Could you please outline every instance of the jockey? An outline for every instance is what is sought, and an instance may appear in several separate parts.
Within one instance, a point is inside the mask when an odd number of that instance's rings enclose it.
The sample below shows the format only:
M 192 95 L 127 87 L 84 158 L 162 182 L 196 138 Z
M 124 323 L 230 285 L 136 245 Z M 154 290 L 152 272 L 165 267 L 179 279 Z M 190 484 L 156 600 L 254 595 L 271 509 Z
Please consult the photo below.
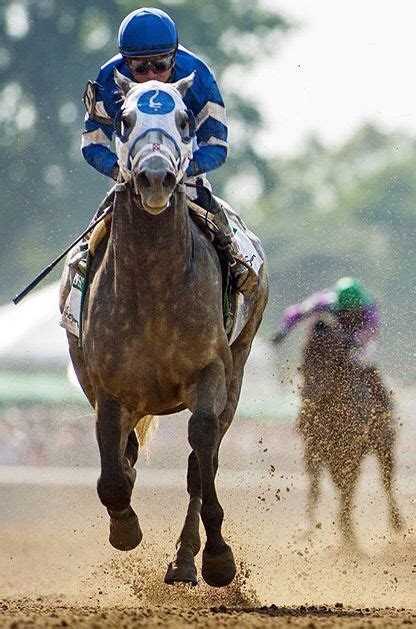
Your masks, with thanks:
M 350 346 L 352 356 L 361 366 L 376 400 L 386 402 L 390 399 L 381 380 L 379 373 L 374 364 L 373 359 L 376 347 L 376 339 L 379 333 L 380 323 L 379 309 L 373 297 L 367 293 L 359 281 L 351 277 L 343 277 L 337 281 L 333 288 L 314 293 L 300 304 L 293 305 L 287 308 L 282 315 L 278 331 L 273 339 L 274 344 L 279 344 L 298 323 L 309 318 L 326 312 L 334 316 L 338 321 Z
M 117 180 L 119 172 L 117 156 L 110 148 L 114 132 L 114 119 L 121 106 L 120 95 L 114 80 L 114 69 L 140 84 L 154 79 L 163 82 L 174 82 L 195 72 L 195 80 L 184 97 L 185 104 L 194 114 L 196 122 L 196 135 L 193 156 L 186 173 L 185 184 L 189 184 L 189 196 L 205 209 L 215 213 L 213 220 L 219 230 L 216 240 L 217 246 L 227 249 L 238 259 L 239 253 L 227 217 L 221 204 L 212 197 L 205 173 L 220 167 L 227 158 L 227 124 L 224 103 L 213 72 L 200 58 L 179 44 L 175 23 L 164 11 L 154 8 L 140 8 L 128 14 L 120 25 L 118 37 L 119 52 L 102 66 L 95 82 L 88 82 L 84 96 L 84 100 L 87 110 L 81 148 L 85 160 L 102 174 Z M 243 289 L 243 284 L 248 284 L 248 270 L 240 261 L 230 266 L 238 288 Z

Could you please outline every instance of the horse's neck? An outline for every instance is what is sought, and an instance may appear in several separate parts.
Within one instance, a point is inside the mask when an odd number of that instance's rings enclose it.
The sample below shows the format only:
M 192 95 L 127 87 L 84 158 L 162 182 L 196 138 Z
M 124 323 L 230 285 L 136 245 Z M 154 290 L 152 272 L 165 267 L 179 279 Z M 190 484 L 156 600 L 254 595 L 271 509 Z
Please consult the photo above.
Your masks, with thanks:
M 332 355 L 327 355 L 327 352 L 317 352 L 314 343 L 311 342 L 305 346 L 303 366 L 302 370 L 305 383 L 316 387 L 316 391 L 319 395 L 323 390 L 344 388 L 350 384 L 350 370 L 351 362 L 348 358 L 343 356 L 343 360 L 339 363 L 335 363 Z
M 189 212 L 187 211 L 185 195 L 178 192 L 172 198 L 171 204 L 164 212 L 154 217 L 141 208 L 136 206 L 129 193 L 117 200 L 113 218 L 108 251 L 114 265 L 114 272 L 118 282 L 127 282 L 131 287 L 133 275 L 138 283 L 147 283 L 148 288 L 168 278 L 170 286 L 176 282 L 182 286 L 184 276 L 189 270 L 192 263 L 192 256 L 193 246 Z
M 325 391 L 336 391 L 338 396 L 349 395 L 352 388 L 356 387 L 360 382 L 360 370 L 359 366 L 347 358 L 339 362 L 335 363 L 323 360 L 321 356 L 319 359 L 314 361 L 308 360 L 304 365 L 303 371 L 305 382 L 316 385 L 316 390 L 319 394 Z

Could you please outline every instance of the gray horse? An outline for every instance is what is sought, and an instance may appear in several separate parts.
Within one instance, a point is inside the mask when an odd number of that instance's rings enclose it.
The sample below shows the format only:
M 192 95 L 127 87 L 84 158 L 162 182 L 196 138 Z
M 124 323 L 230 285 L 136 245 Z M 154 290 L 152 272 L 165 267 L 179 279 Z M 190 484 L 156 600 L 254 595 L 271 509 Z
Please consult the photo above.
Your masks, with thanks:
M 220 443 L 231 423 L 238 403 L 244 367 L 267 301 L 268 292 L 266 271 L 263 264 L 250 304 L 251 314 L 241 333 L 230 347 L 224 330 L 222 292 L 222 275 L 218 256 L 211 242 L 190 218 L 181 181 L 192 154 L 192 124 L 182 98 L 193 79 L 192 75 L 173 84 L 164 84 L 154 81 L 139 85 L 117 73 L 116 80 L 124 101 L 120 117 L 116 122 L 116 146 L 121 172 L 107 246 L 100 244 L 93 260 L 83 311 L 83 340 L 81 349 L 76 337 L 68 332 L 69 351 L 80 383 L 96 414 L 96 430 L 101 459 L 101 472 L 97 486 L 99 498 L 110 514 L 110 543 L 119 550 L 131 550 L 140 543 L 142 536 L 137 517 L 130 504 L 138 449 L 150 424 L 149 417 L 190 409 L 188 436 L 192 451 L 189 457 L 187 478 L 189 506 L 174 558 L 167 570 L 165 581 L 197 583 L 194 558 L 200 549 L 199 520 L 201 515 L 207 537 L 202 560 L 202 577 L 211 586 L 225 586 L 234 579 L 236 568 L 232 551 L 222 535 L 223 510 L 217 498 L 215 483 Z M 61 311 L 70 288 L 71 274 L 67 266 L 62 280 Z

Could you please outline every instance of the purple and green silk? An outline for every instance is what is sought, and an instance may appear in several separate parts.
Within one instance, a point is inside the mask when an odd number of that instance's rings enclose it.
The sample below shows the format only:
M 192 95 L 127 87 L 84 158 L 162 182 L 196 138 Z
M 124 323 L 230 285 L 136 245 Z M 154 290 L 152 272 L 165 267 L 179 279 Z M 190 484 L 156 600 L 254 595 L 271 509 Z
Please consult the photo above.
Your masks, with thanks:
M 335 312 L 336 296 L 335 291 L 329 290 L 322 290 L 314 293 L 301 303 L 290 306 L 283 313 L 280 323 L 280 330 L 283 334 L 287 334 L 300 322 L 315 315 L 325 312 L 331 314 L 337 318 L 344 330 L 346 334 L 350 334 L 352 343 L 357 347 L 363 347 L 368 343 L 375 340 L 379 334 L 380 324 L 380 316 L 378 307 L 374 300 L 366 306 L 359 309 L 361 322 L 358 328 L 354 324 L 354 332 L 351 331 L 351 327 L 352 318 L 356 319 L 357 310 L 346 310 Z

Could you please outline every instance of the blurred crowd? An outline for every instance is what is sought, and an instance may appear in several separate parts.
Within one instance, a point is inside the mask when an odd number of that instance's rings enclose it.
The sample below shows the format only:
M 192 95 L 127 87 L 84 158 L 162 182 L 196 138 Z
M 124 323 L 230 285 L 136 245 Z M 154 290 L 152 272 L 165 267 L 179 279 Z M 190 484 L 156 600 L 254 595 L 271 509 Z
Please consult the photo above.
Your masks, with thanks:
M 69 414 L 69 408 L 32 405 L 0 407 L 0 465 L 70 465 L 89 466 L 97 464 L 97 452 L 93 424 L 93 413 L 85 413 L 85 407 L 73 408 Z
M 99 467 L 99 456 L 95 433 L 95 422 L 93 413 L 86 412 L 84 407 L 24 405 L 0 408 L 0 466 L 48 466 Z M 272 456 L 274 465 L 287 470 L 292 469 L 293 461 L 287 459 L 287 453 L 282 445 L 282 434 L 293 441 L 293 420 L 277 421 L 280 430 L 276 431 L 276 421 L 265 421 L 264 418 L 243 419 L 237 416 L 224 440 L 225 446 L 221 454 L 221 467 L 241 469 L 241 460 L 244 460 L 244 468 L 264 467 L 265 458 L 267 453 Z M 187 459 L 190 449 L 187 437 L 187 420 L 190 414 L 185 412 L 174 416 L 162 417 L 156 423 L 157 429 L 146 450 L 142 452 L 140 466 L 145 465 L 160 469 L 182 468 L 185 474 Z

